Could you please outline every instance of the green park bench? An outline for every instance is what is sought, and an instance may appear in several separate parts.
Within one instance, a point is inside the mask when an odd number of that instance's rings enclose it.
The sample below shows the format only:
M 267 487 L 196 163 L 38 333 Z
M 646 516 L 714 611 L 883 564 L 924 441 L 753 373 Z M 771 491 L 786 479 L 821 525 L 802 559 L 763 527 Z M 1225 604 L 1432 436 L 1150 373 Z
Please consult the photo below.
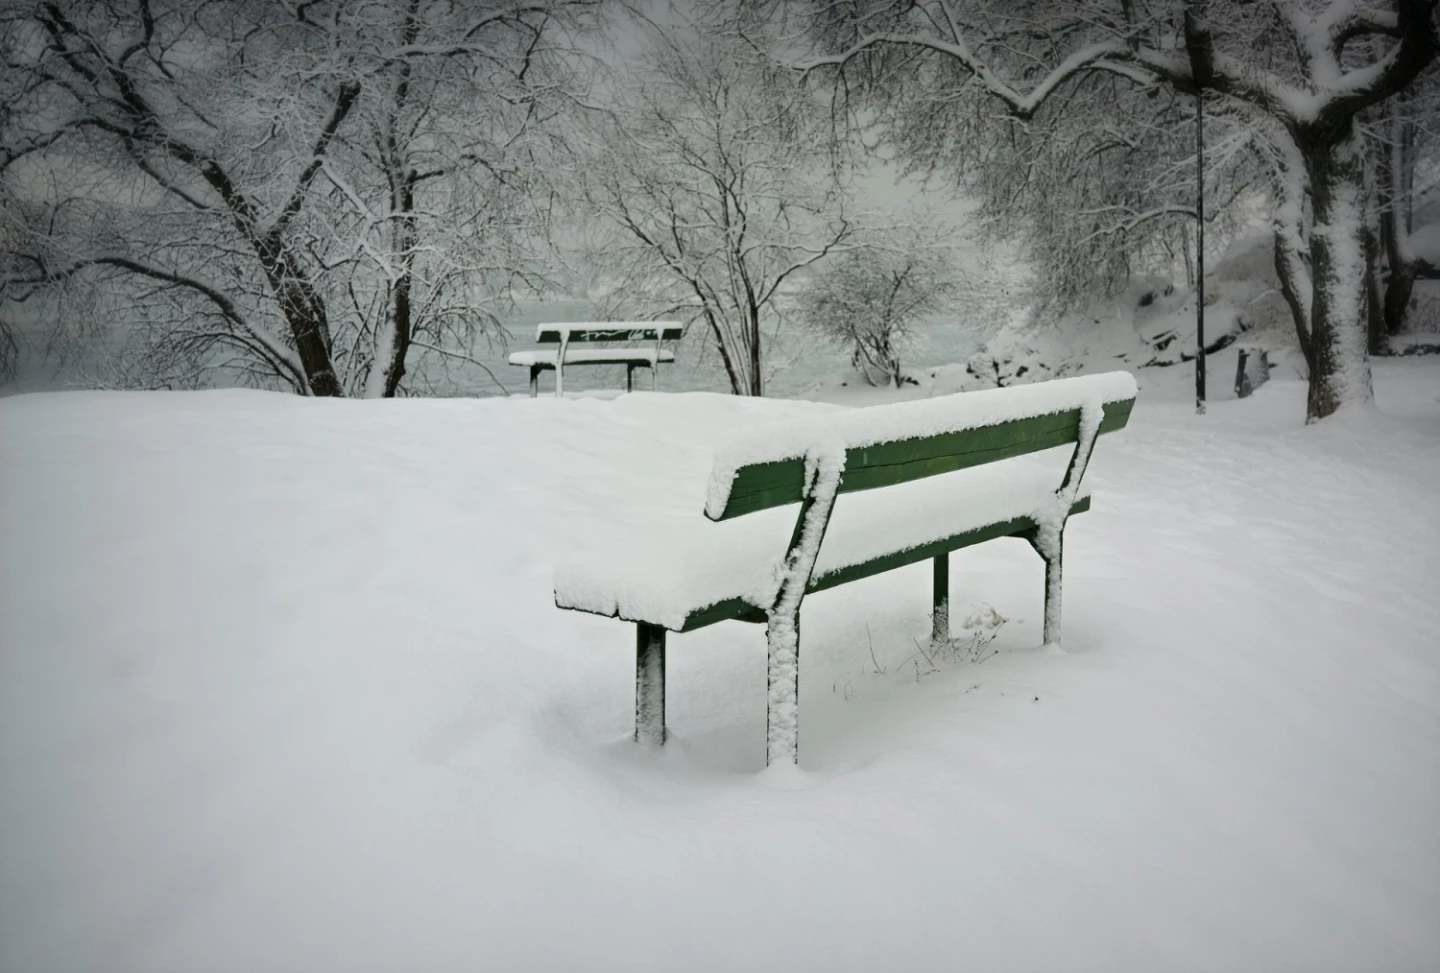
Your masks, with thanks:
M 655 523 L 626 551 L 609 550 L 561 564 L 556 573 L 555 602 L 560 608 L 590 612 L 635 623 L 637 651 L 635 740 L 658 744 L 665 742 L 665 633 L 693 631 L 730 618 L 767 625 L 767 762 L 798 760 L 799 616 L 804 596 L 927 559 L 933 560 L 932 641 L 949 639 L 949 552 L 1005 536 L 1025 538 L 1046 563 L 1044 642 L 1059 647 L 1062 535 L 1068 516 L 1089 510 L 1090 496 L 1082 481 L 1098 435 L 1125 427 L 1135 400 L 1137 386 L 1129 372 L 1115 372 L 852 410 L 749 428 L 715 454 L 703 520 Z M 1062 456 L 1026 456 L 1072 445 L 1061 476 Z M 782 508 L 799 505 L 792 525 Z
M 587 322 L 583 323 L 544 323 L 537 326 L 537 342 L 541 344 L 559 344 L 559 349 L 515 352 L 509 356 L 509 364 L 529 368 L 529 388 L 531 397 L 537 396 L 539 375 L 544 369 L 556 372 L 555 392 L 557 396 L 563 395 L 564 371 L 567 366 L 622 364 L 626 366 L 626 392 L 633 390 L 633 372 L 636 367 L 649 367 L 652 377 L 652 389 L 658 388 L 658 364 L 675 360 L 674 352 L 661 347 L 663 341 L 679 341 L 684 328 L 676 322 Z M 653 347 L 629 346 L 570 350 L 572 343 L 653 342 Z

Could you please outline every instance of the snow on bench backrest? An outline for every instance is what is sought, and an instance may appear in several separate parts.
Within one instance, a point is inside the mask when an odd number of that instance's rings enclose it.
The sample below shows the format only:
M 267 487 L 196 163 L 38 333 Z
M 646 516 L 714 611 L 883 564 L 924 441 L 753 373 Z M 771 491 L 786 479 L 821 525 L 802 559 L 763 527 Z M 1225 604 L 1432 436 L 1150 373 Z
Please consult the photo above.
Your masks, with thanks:
M 748 430 L 718 450 L 712 468 L 705 513 L 716 522 L 803 499 L 806 457 L 844 448 L 845 456 L 841 493 L 907 482 L 1078 441 L 1082 408 L 1104 407 L 1099 433 L 1117 430 L 1126 425 L 1137 393 L 1133 375 L 1121 371 L 859 409 L 823 418 L 774 423 Z
M 550 343 L 600 341 L 678 340 L 682 337 L 683 327 L 679 322 L 601 322 L 543 323 L 537 326 L 537 342 Z

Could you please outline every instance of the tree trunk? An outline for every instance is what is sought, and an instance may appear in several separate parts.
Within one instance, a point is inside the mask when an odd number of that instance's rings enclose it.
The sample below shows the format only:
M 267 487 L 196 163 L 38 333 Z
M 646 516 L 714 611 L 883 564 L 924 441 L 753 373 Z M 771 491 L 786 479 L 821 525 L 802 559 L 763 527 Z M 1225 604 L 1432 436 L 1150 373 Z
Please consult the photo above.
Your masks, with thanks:
M 413 270 L 409 265 L 413 258 L 408 253 L 404 259 L 406 265 L 400 279 L 396 281 L 392 300 L 393 315 L 390 359 L 385 375 L 382 397 L 387 398 L 395 397 L 401 380 L 406 372 L 406 362 L 412 330 L 412 306 L 411 295 L 413 280 Z
M 1385 286 L 1383 315 L 1386 335 L 1396 335 L 1403 331 L 1406 316 L 1413 292 L 1416 276 L 1415 266 L 1397 258 L 1391 263 L 1389 277 Z
M 1365 190 L 1364 149 L 1353 117 L 1333 131 L 1298 130 L 1296 140 L 1309 179 L 1313 203 L 1313 223 L 1309 244 L 1313 296 L 1310 311 L 1311 364 L 1307 408 L 1307 422 L 1327 417 L 1343 406 L 1370 402 L 1373 398 L 1366 337 Z
M 217 162 L 159 132 L 169 155 L 196 168 L 225 204 L 233 223 L 256 255 L 290 330 L 312 396 L 340 396 L 344 395 L 331 358 L 331 336 L 325 302 L 298 256 L 298 243 L 287 242 L 286 233 L 294 216 L 300 212 L 312 181 L 319 170 L 328 145 L 352 109 L 361 89 L 357 83 L 347 83 L 338 90 L 332 113 L 316 143 L 312 160 L 302 173 L 287 206 L 262 236 L 253 202 L 237 189 L 226 170 Z M 146 106 L 138 111 L 143 125 L 158 122 L 153 111 Z
M 262 242 L 255 247 L 266 276 L 292 334 L 311 394 L 317 396 L 342 396 L 343 392 L 332 363 L 329 325 L 324 300 L 297 268 L 291 255 L 283 248 L 273 249 Z
M 1414 121 L 1402 116 L 1406 99 L 1403 94 L 1384 106 L 1386 114 L 1385 124 L 1381 128 L 1386 139 L 1377 152 L 1377 176 L 1380 210 L 1380 247 L 1388 270 L 1383 297 L 1384 332 L 1388 335 L 1400 334 L 1403 329 L 1416 277 L 1415 265 L 1405 259 L 1401 241 L 1409 232 L 1410 194 L 1413 183 L 1414 156 L 1409 148 L 1413 143 Z
M 1309 331 L 1308 299 L 1310 295 L 1308 285 L 1308 273 L 1303 263 L 1301 252 L 1294 249 L 1292 235 L 1277 227 L 1274 236 L 1274 264 L 1282 295 L 1288 306 L 1296 329 L 1297 340 L 1309 372 L 1315 369 Z
M 1189 232 L 1181 232 L 1181 247 L 1186 277 L 1186 290 L 1193 290 L 1195 286 L 1195 276 L 1194 265 Z
M 749 387 L 748 394 L 759 398 L 763 393 L 761 367 L 761 332 L 758 308 L 751 307 L 747 328 L 750 340 L 749 355 Z
M 1305 189 L 1300 168 L 1283 168 L 1276 174 L 1278 204 L 1273 218 L 1274 236 L 1274 264 L 1282 295 L 1290 310 L 1295 325 L 1298 342 L 1310 373 L 1315 370 L 1310 332 L 1310 305 L 1313 294 L 1304 229 L 1304 205 Z
M 1384 312 L 1384 302 L 1380 285 L 1380 250 L 1379 235 L 1371 220 L 1367 219 L 1364 234 L 1365 274 L 1365 313 L 1368 355 L 1376 356 L 1385 354 L 1387 349 L 1387 337 Z
M 389 331 L 384 340 L 386 356 L 382 358 L 378 346 L 371 370 L 383 367 L 383 382 L 379 390 L 382 398 L 393 398 L 406 371 L 406 361 L 413 332 L 412 297 L 417 231 L 415 215 L 414 194 L 417 176 L 401 149 L 397 131 L 400 125 L 400 113 L 409 103 L 411 63 L 407 60 L 400 63 L 394 98 L 395 108 L 388 120 L 385 148 L 386 167 L 389 184 L 391 210 L 396 216 L 392 251 L 399 263 L 399 272 L 392 284 L 387 315 Z M 414 45 L 419 35 L 419 0 L 411 0 L 407 10 L 403 44 Z
M 415 251 L 417 240 L 414 212 L 414 170 L 408 170 L 402 177 L 398 161 L 391 175 L 393 188 L 392 207 L 397 215 L 392 243 L 392 248 L 399 271 L 390 288 L 389 305 L 385 319 L 382 323 L 383 333 L 377 336 L 375 356 L 371 366 L 371 379 L 367 384 L 367 397 L 395 398 L 401 380 L 406 373 L 406 362 L 413 332 L 413 292 Z
M 707 308 L 703 313 L 709 326 L 731 387 L 732 394 L 739 395 L 745 394 L 741 377 L 737 372 L 717 316 Z

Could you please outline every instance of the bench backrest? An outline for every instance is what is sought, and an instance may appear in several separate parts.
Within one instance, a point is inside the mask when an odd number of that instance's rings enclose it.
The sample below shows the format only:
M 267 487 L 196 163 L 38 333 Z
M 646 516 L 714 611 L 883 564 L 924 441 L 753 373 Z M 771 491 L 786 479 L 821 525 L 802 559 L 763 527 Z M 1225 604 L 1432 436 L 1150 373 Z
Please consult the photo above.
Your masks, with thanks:
M 1085 406 L 1104 408 L 1097 435 L 1125 427 L 1137 395 L 1134 378 L 1128 372 L 1114 372 L 861 409 L 819 418 L 770 424 L 747 431 L 718 452 L 712 469 L 706 516 L 717 521 L 803 500 L 805 491 L 805 456 L 814 444 L 838 437 L 845 447 L 845 462 L 839 492 L 844 493 L 896 484 L 1077 442 Z
M 617 341 L 642 341 L 679 340 L 683 333 L 683 326 L 676 322 L 582 322 L 578 323 L 544 323 L 537 326 L 537 341 L 542 344 L 551 343 Z

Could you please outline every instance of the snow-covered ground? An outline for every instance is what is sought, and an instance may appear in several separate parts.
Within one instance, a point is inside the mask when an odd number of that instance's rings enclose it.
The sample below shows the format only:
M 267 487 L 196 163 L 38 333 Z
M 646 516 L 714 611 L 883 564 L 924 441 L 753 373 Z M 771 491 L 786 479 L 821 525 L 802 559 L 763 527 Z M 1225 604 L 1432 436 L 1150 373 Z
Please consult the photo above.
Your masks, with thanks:
M 989 604 L 1008 619 L 988 660 L 922 667 L 914 647 L 928 632 L 929 573 L 923 564 L 813 596 L 804 605 L 800 772 L 764 771 L 764 631 L 737 622 L 670 639 L 668 708 L 673 744 L 651 751 L 631 745 L 634 629 L 552 606 L 551 573 L 559 560 L 701 512 L 712 449 L 734 428 L 837 406 L 701 394 L 493 400 L 316 401 L 256 392 L 31 395 L 0 400 L 0 971 L 845 970 L 1426 970 L 1440 968 L 1440 364 L 1429 358 L 1377 363 L 1378 407 L 1304 427 L 1304 384 L 1281 373 L 1248 401 L 1228 399 L 1226 359 L 1209 416 L 1192 415 L 1188 367 L 1149 371 L 1130 429 L 1101 441 L 1092 468 L 1095 506 L 1068 529 L 1064 656 L 1040 652 L 1041 563 L 1020 541 L 995 541 L 952 557 L 955 615 Z

